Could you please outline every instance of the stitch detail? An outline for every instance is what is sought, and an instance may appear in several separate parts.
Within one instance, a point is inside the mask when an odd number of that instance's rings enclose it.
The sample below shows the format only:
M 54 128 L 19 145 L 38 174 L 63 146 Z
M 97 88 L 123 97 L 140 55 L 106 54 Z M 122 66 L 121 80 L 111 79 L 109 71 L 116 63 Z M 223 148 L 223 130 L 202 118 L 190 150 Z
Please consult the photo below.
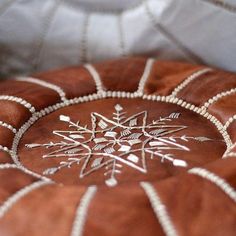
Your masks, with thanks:
M 203 68 L 205 69 L 201 69 L 195 72 L 189 76 L 179 85 L 174 89 L 170 96 L 172 97 L 176 97 L 179 92 L 189 84 L 189 83 L 203 75 L 209 72 L 213 71 L 213 69 L 209 68 Z
M 35 112 L 35 108 L 29 103 L 23 99 L 19 97 L 6 95 L 0 95 L 0 100 L 6 100 L 15 102 L 20 104 L 27 108 L 31 113 L 34 113 Z
M 57 92 L 61 98 L 62 101 L 68 100 L 66 98 L 65 91 L 64 93 L 63 89 L 56 85 L 42 80 L 30 77 L 17 77 L 16 80 L 19 81 L 32 83 L 48 88 L 53 90 Z
M 83 234 L 84 227 L 87 216 L 89 206 L 91 202 L 94 197 L 97 190 L 97 187 L 95 186 L 89 186 L 87 190 L 81 199 L 80 203 L 76 211 L 76 215 L 73 223 L 72 230 L 70 235 L 73 236 L 82 236 Z
M 43 186 L 48 185 L 53 183 L 48 181 L 43 181 L 41 180 L 37 182 L 35 182 L 21 189 L 7 199 L 0 207 L 0 218 L 4 217 L 4 216 L 15 203 L 28 194 L 33 191 Z
M 236 202 L 236 192 L 233 187 L 228 184 L 224 179 L 211 172 L 210 171 L 203 168 L 193 168 L 189 170 L 188 173 L 197 175 L 203 178 L 208 180 L 213 183 L 217 186 L 229 196 L 232 200 Z
M 167 236 L 178 236 L 178 234 L 174 225 L 169 215 L 165 205 L 164 205 L 159 196 L 157 191 L 150 183 L 146 182 L 141 182 L 140 184 L 141 186 L 144 190 L 147 196 L 148 197 L 154 212 L 163 229 L 163 230 Z

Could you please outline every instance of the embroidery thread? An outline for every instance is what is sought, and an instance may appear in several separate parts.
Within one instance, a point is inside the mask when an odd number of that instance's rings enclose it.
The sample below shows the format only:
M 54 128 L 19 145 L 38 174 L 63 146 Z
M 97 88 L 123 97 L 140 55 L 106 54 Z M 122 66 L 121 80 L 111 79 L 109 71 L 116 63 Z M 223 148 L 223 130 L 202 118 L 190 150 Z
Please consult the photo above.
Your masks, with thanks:
M 43 158 L 61 158 L 66 157 L 67 161 L 61 161 L 58 166 L 52 167 L 47 169 L 42 173 L 45 175 L 52 175 L 64 168 L 71 168 L 74 164 L 82 165 L 79 176 L 82 178 L 97 170 L 105 168 L 104 176 L 106 177 L 105 183 L 109 186 L 115 186 L 117 183 L 116 175 L 120 174 L 123 164 L 131 167 L 143 173 L 147 173 L 146 160 L 148 155 L 150 159 L 160 158 L 162 162 L 166 161 L 171 162 L 174 166 L 187 167 L 187 162 L 177 158 L 171 153 L 167 153 L 168 150 L 176 150 L 189 151 L 189 148 L 179 143 L 178 141 L 187 142 L 192 139 L 201 142 L 212 140 L 206 137 L 190 137 L 185 135 L 177 136 L 173 134 L 187 128 L 187 126 L 181 125 L 174 125 L 168 124 L 175 119 L 179 119 L 181 113 L 172 113 L 166 117 L 161 117 L 157 120 L 148 123 L 148 115 L 147 111 L 140 112 L 126 118 L 126 113 L 121 105 L 117 104 L 112 118 L 110 119 L 96 112 L 91 112 L 91 128 L 81 125 L 79 121 L 77 123 L 73 122 L 69 116 L 60 115 L 60 121 L 68 123 L 70 130 L 56 130 L 52 132 L 64 140 L 55 143 L 51 142 L 44 144 L 26 144 L 26 147 L 31 148 L 43 147 L 48 148 L 54 148 L 53 151 L 43 155 Z

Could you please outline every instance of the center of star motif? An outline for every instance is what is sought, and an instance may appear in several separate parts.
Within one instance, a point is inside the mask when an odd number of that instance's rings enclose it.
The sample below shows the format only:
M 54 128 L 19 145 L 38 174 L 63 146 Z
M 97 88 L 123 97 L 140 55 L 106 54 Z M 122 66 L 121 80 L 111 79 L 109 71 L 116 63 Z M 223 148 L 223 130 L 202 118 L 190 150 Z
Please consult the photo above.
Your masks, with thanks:
M 165 117 L 160 117 L 148 123 L 148 111 L 142 111 L 128 117 L 122 106 L 118 104 L 114 107 L 114 111 L 109 118 L 96 112 L 91 112 L 91 129 L 86 125 L 81 125 L 79 121 L 73 122 L 69 116 L 63 115 L 59 117 L 60 121 L 68 123 L 68 130 L 54 130 L 53 134 L 60 137 L 61 141 L 55 143 L 51 142 L 44 144 L 26 144 L 28 148 L 46 147 L 52 149 L 52 151 L 43 155 L 43 158 L 58 157 L 66 157 L 66 161 L 60 161 L 58 166 L 51 167 L 45 170 L 43 174 L 48 175 L 52 175 L 64 168 L 69 168 L 73 165 L 80 165 L 79 177 L 83 178 L 88 175 L 94 173 L 98 170 L 104 169 L 105 183 L 109 186 L 115 186 L 118 182 L 117 177 L 121 172 L 123 165 L 125 165 L 143 173 L 147 173 L 146 159 L 149 158 L 151 159 L 158 158 L 162 161 L 167 161 L 176 166 L 186 167 L 187 163 L 183 160 L 178 159 L 170 152 L 173 150 L 190 151 L 188 147 L 179 143 L 178 141 L 186 142 L 191 139 L 199 141 L 206 141 L 211 140 L 205 137 L 191 137 L 184 135 L 179 136 L 174 134 L 188 127 L 184 125 L 176 125 L 172 124 L 173 120 L 179 119 L 181 113 L 172 113 Z

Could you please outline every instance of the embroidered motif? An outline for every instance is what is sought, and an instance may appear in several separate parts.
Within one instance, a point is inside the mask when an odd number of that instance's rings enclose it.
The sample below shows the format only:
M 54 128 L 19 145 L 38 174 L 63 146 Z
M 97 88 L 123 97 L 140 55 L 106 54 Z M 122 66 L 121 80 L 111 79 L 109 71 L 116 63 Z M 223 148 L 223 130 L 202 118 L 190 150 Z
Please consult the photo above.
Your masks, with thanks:
M 104 176 L 106 176 L 105 183 L 109 186 L 113 186 L 117 184 L 116 175 L 121 173 L 122 166 L 126 165 L 135 169 L 143 173 L 147 173 L 146 159 L 148 155 L 151 159 L 160 158 L 161 162 L 166 161 L 170 162 L 175 166 L 187 167 L 187 163 L 183 160 L 177 159 L 170 153 L 165 153 L 169 150 L 176 150 L 189 151 L 189 148 L 177 142 L 179 141 L 186 142 L 192 139 L 201 142 L 212 140 L 205 137 L 174 136 L 172 134 L 187 128 L 187 126 L 181 125 L 174 125 L 168 124 L 174 119 L 179 119 L 180 113 L 173 113 L 166 117 L 161 117 L 157 120 L 148 123 L 147 118 L 148 114 L 146 110 L 126 118 L 126 113 L 121 105 L 117 104 L 112 118 L 110 119 L 96 112 L 91 113 L 92 128 L 90 130 L 87 126 L 82 126 L 79 121 L 75 123 L 71 120 L 69 116 L 61 115 L 60 120 L 67 123 L 72 130 L 65 131 L 63 130 L 57 130 L 53 131 L 54 134 L 64 139 L 58 143 L 51 142 L 44 144 L 26 144 L 26 147 L 31 148 L 43 147 L 48 148 L 55 148 L 52 152 L 43 155 L 43 158 L 59 157 L 67 157 L 67 161 L 61 161 L 58 166 L 46 169 L 43 174 L 46 175 L 51 175 L 64 168 L 70 168 L 73 164 L 82 165 L 80 172 L 80 179 L 99 169 L 105 168 Z

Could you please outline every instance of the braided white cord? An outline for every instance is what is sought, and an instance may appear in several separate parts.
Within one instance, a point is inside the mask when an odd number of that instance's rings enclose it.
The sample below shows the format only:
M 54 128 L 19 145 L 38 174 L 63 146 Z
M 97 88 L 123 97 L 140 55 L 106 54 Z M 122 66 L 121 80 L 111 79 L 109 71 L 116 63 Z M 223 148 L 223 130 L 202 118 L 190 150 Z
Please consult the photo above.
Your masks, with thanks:
M 178 234 L 173 223 L 168 214 L 166 207 L 162 202 L 157 192 L 151 184 L 147 182 L 141 182 L 140 184 L 141 186 L 144 190 L 146 194 L 149 199 L 153 209 L 163 229 L 163 230 L 167 236 L 178 236 Z
M 188 173 L 197 175 L 203 178 L 208 180 L 213 183 L 217 186 L 224 192 L 234 201 L 236 202 L 236 192 L 233 187 L 228 184 L 224 179 L 211 172 L 210 171 L 203 168 L 193 168 L 189 170 Z
M 34 113 L 35 111 L 35 109 L 30 103 L 23 99 L 19 97 L 7 95 L 0 95 L 0 100 L 3 100 L 12 101 L 20 104 L 27 108 L 31 113 Z
M 83 196 L 77 209 L 75 218 L 73 224 L 71 234 L 71 236 L 82 236 L 83 234 L 84 225 L 87 217 L 87 213 L 88 211 L 89 205 L 95 194 L 97 190 L 97 187 L 95 186 L 89 186 L 87 190 Z
M 48 88 L 53 90 L 57 92 L 61 98 L 62 101 L 68 100 L 66 98 L 65 91 L 64 93 L 63 89 L 56 85 L 42 80 L 30 77 L 17 77 L 16 80 L 19 81 L 32 83 Z
M 172 97 L 176 97 L 179 92 L 189 84 L 189 83 L 203 75 L 211 71 L 213 71 L 213 69 L 209 68 L 203 68 L 205 69 L 201 69 L 197 71 L 189 76 L 179 85 L 174 89 L 170 96 Z
M 7 199 L 0 207 L 0 218 L 2 218 L 11 207 L 18 201 L 29 193 L 36 189 L 37 189 L 45 185 L 52 184 L 52 182 L 47 181 L 43 181 L 41 180 L 36 182 L 35 182 L 21 189 Z

